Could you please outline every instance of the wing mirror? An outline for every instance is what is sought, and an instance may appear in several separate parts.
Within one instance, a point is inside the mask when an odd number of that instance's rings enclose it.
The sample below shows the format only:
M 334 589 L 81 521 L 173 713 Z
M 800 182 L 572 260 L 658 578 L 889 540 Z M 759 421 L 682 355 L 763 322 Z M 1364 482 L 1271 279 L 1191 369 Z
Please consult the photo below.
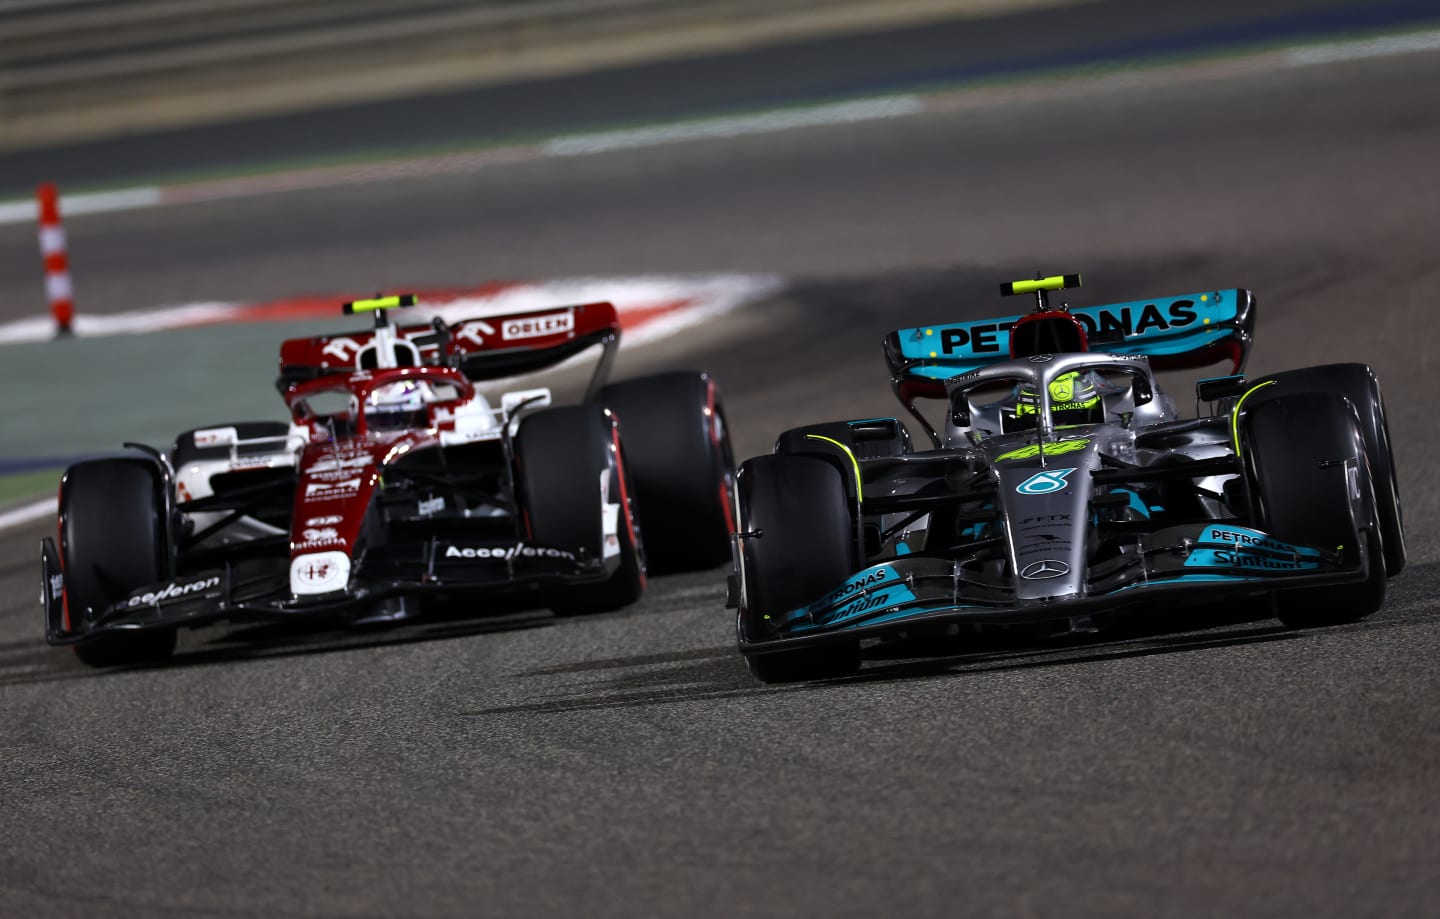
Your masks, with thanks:
M 1246 390 L 1246 377 L 1242 374 L 1235 374 L 1222 377 L 1203 379 L 1196 382 L 1196 395 L 1198 400 L 1206 402 L 1214 402 L 1222 399 L 1241 395 Z
M 1143 374 L 1133 377 L 1132 390 L 1133 403 L 1137 407 L 1151 402 L 1155 398 L 1150 378 Z
M 552 402 L 552 394 L 548 386 L 534 389 L 523 390 L 503 393 L 501 403 L 503 412 L 507 418 L 512 416 L 516 410 L 522 407 L 529 408 L 541 408 L 550 406 Z
M 956 427 L 963 428 L 969 427 L 971 423 L 971 416 L 968 401 L 965 397 L 961 396 L 954 399 L 951 406 L 950 417 L 951 424 Z

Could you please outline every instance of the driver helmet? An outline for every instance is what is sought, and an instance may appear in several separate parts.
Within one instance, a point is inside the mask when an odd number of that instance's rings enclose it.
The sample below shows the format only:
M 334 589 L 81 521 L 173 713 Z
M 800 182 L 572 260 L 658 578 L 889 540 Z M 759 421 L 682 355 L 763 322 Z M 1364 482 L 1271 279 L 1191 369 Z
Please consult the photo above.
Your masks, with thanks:
M 368 425 L 372 428 L 388 429 L 423 426 L 426 421 L 425 405 L 433 399 L 433 394 L 428 384 L 422 381 L 403 380 L 376 387 L 365 399 L 364 410 Z
M 1103 397 L 1092 373 L 1078 371 L 1061 374 L 1049 383 L 1051 422 L 1056 427 L 1104 422 Z M 1012 417 L 1006 417 L 1005 432 L 1035 428 L 1040 401 L 1037 392 L 1029 386 L 1021 386 L 1017 395 Z

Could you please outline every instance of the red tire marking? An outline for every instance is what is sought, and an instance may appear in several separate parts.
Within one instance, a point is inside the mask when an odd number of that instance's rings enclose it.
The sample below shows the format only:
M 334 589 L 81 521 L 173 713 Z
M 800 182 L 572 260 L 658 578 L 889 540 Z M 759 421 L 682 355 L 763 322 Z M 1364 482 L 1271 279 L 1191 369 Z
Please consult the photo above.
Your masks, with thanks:
M 707 378 L 706 382 L 707 388 L 707 396 L 706 415 L 709 422 L 709 432 L 712 445 L 718 448 L 720 444 L 720 433 L 717 425 L 716 404 L 716 387 L 713 381 Z
M 719 494 L 728 534 L 734 534 L 737 530 L 733 514 L 730 490 L 728 486 L 728 480 L 722 480 L 719 489 Z
M 632 551 L 637 551 L 638 556 L 637 535 L 638 528 L 635 523 L 632 516 L 626 483 L 620 441 L 619 424 L 612 420 L 612 442 L 614 446 L 616 461 L 616 469 L 619 486 L 621 503 L 632 546 Z M 643 589 L 647 583 L 647 575 L 643 567 L 640 571 L 640 584 Z
M 71 631 L 71 620 L 68 603 L 68 589 L 64 589 L 65 557 L 63 534 L 63 511 L 58 509 L 63 508 L 63 477 L 62 485 L 57 494 L 57 543 L 60 568 L 62 580 L 62 621 L 65 632 Z M 50 585 L 47 584 L 43 586 L 46 591 L 50 591 Z
M 713 380 L 707 378 L 707 406 L 706 413 L 709 424 L 711 445 L 716 449 L 718 461 L 723 466 L 725 462 L 723 450 L 721 444 L 720 420 L 716 407 L 717 388 Z M 737 530 L 732 508 L 732 497 L 729 481 L 731 470 L 722 468 L 722 476 L 719 488 L 720 503 L 728 534 L 734 534 Z

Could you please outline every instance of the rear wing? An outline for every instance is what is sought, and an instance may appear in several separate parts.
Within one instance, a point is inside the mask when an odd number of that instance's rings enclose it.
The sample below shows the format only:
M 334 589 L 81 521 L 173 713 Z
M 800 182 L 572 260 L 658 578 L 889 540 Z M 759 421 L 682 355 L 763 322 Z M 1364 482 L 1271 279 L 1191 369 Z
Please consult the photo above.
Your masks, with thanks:
M 1155 370 L 1176 370 L 1202 367 L 1229 360 L 1235 374 L 1242 371 L 1252 345 L 1256 311 L 1254 293 L 1242 288 L 1190 294 L 1152 300 L 1073 308 L 1069 311 L 1083 324 L 1092 348 L 1123 355 L 1146 355 Z M 883 346 L 896 395 L 908 408 L 915 398 L 945 398 L 944 380 L 1009 358 L 1009 330 L 1020 314 L 994 319 L 901 329 L 888 334 Z
M 536 372 L 552 367 L 597 344 L 604 349 L 592 388 L 603 385 L 620 339 L 620 326 L 614 306 L 607 301 L 466 319 L 451 325 L 437 318 L 430 323 L 396 326 L 393 346 L 397 366 L 454 366 L 474 383 Z M 290 339 L 281 343 L 277 386 L 283 393 L 291 384 L 380 366 L 375 330 Z

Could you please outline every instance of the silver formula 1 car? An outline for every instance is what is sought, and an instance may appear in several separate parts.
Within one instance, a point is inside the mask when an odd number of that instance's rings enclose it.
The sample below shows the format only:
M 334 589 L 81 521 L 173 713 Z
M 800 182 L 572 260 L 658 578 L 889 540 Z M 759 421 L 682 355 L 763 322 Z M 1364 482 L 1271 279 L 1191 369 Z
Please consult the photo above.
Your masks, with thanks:
M 1333 364 L 1246 378 L 1243 373 L 1256 319 L 1255 297 L 1245 289 L 1218 290 L 1152 300 L 1082 308 L 1050 307 L 1049 292 L 1079 286 L 1078 274 L 1002 284 L 1003 295 L 1034 294 L 1034 312 L 987 321 L 902 329 L 888 335 L 884 348 L 896 395 L 931 441 L 919 449 L 895 417 L 812 424 L 782 433 L 772 454 L 750 459 L 739 467 L 731 601 L 738 609 L 738 644 L 754 675 L 768 683 L 843 675 L 859 668 L 861 641 L 1015 625 L 1062 633 L 1101 629 L 1119 616 L 1255 599 L 1293 628 L 1360 620 L 1381 606 L 1387 581 L 1406 565 L 1405 539 L 1394 464 L 1378 380 L 1364 364 Z M 1228 360 L 1231 374 L 1198 382 L 1196 400 L 1210 410 L 1184 419 L 1156 380 L 1155 371 L 1200 367 Z M 944 401 L 944 423 L 932 424 L 915 404 L 926 397 Z
M 50 644 L 71 645 L 86 664 L 109 665 L 164 658 L 176 646 L 176 630 L 222 620 L 330 620 L 340 623 L 386 622 L 412 617 L 432 601 L 479 614 L 496 593 L 538 590 L 541 601 L 563 614 L 615 609 L 638 599 L 650 572 L 710 568 L 728 559 L 733 462 L 716 384 L 704 373 L 672 372 L 605 385 L 621 337 L 617 313 L 608 302 L 399 326 L 387 321 L 389 309 L 415 305 L 406 295 L 345 304 L 345 312 L 374 314 L 373 329 L 288 340 L 281 345 L 279 386 L 290 420 L 214 424 L 183 433 L 168 452 L 133 444 L 126 454 L 81 462 L 66 470 L 60 490 L 58 538 L 42 541 L 41 567 L 46 636 Z M 487 396 L 478 385 L 543 370 L 593 348 L 601 354 L 581 404 L 553 407 L 549 388 L 513 388 Z

